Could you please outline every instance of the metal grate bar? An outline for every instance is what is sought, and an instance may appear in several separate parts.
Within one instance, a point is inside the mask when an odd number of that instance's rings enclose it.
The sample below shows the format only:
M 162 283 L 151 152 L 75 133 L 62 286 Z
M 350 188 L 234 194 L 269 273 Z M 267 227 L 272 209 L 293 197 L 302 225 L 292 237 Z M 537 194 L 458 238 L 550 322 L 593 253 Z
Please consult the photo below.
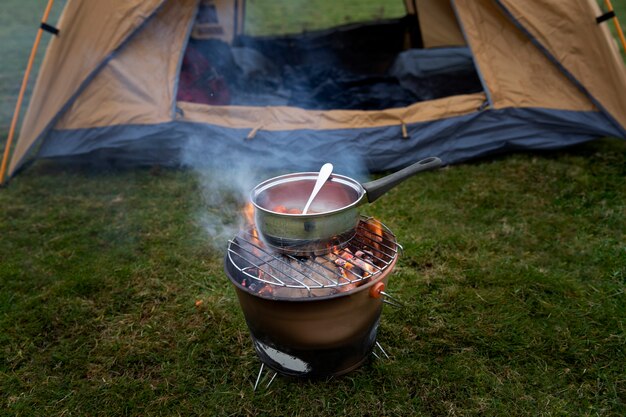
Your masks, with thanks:
M 343 274 L 340 274 L 342 279 L 348 279 L 349 282 L 344 283 L 347 284 L 353 284 L 357 282 L 362 281 L 367 278 L 370 278 L 379 274 L 379 271 L 372 273 L 368 272 L 369 275 L 360 275 L 355 272 L 349 268 L 345 268 L 336 264 L 334 259 L 332 259 L 327 255 L 323 255 L 319 257 L 326 259 L 328 262 L 332 262 L 337 268 L 350 274 L 356 277 L 357 279 L 351 280 Z M 349 260 L 340 256 L 334 254 L 338 259 L 342 259 L 347 262 L 351 262 Z M 363 268 L 358 268 L 361 269 Z
M 346 268 L 341 267 L 333 262 L 334 260 L 325 255 L 319 255 L 311 261 L 326 270 L 335 275 L 336 279 L 333 286 L 341 287 L 347 285 L 356 283 L 363 280 L 363 279 L 372 277 L 378 274 L 378 272 L 367 276 L 362 276 L 357 274 Z M 336 267 L 333 269 L 329 268 L 326 264 L 317 261 L 318 258 L 322 258 Z M 338 271 L 342 270 L 356 277 L 356 279 L 349 279 L 346 275 L 339 272 Z M 293 255 L 286 255 L 291 258 Z
M 242 268 L 235 262 L 231 259 L 231 260 L 237 269 L 248 276 L 258 280 L 264 282 L 274 285 L 278 285 L 287 286 L 284 282 L 272 274 L 268 274 L 278 282 L 278 284 L 274 282 L 270 282 L 259 277 L 249 274 L 245 269 L 255 268 L 260 269 L 257 265 L 251 262 L 247 259 L 241 254 L 229 248 L 228 251 L 229 255 L 235 255 L 241 259 L 245 262 L 251 266 Z M 230 241 L 230 243 L 235 245 L 246 253 L 256 256 L 251 252 L 247 250 L 240 245 L 234 241 Z
M 381 271 L 383 269 L 366 260 L 362 258 L 360 258 L 353 253 L 352 254 L 352 258 L 348 258 L 348 257 L 344 255 L 344 252 L 340 252 L 341 255 L 339 255 L 335 253 L 334 254 L 337 258 L 342 259 L 347 262 L 358 267 L 360 268 L 358 269 L 363 269 L 352 260 L 355 259 L 355 258 L 379 270 L 375 272 L 365 271 L 363 271 L 369 273 L 368 277 Z M 343 268 L 346 269 L 351 270 L 348 268 Z M 359 274 L 354 274 L 357 275 Z
M 372 251 L 371 255 L 379 261 L 385 264 L 386 266 L 390 264 L 394 257 L 381 251 L 380 249 L 375 247 L 371 245 L 366 242 L 361 241 L 359 237 L 355 237 L 353 240 L 357 241 L 362 245 L 372 250 Z M 388 260 L 384 259 L 378 256 L 373 253 L 375 251 L 381 253 L 387 257 L 390 259 Z M 396 252 L 395 251 L 394 256 Z
M 287 284 L 270 272 L 260 267 L 264 265 L 269 265 L 265 260 L 251 251 L 245 248 L 234 240 L 230 242 L 248 254 L 261 261 L 261 265 L 256 265 L 251 261 L 229 248 L 228 251 L 235 254 L 249 264 L 255 267 L 280 283 L 278 284 L 265 280 L 257 276 L 256 277 L 244 271 L 235 263 L 235 265 L 241 272 L 254 279 L 274 285 L 279 285 L 287 287 L 294 286 Z M 290 280 L 295 281 L 300 285 L 294 287 L 303 287 L 310 291 L 311 287 L 306 284 L 295 277 L 288 275 L 281 270 L 277 270 Z M 284 262 L 277 258 L 275 259 L 278 261 L 289 266 L 289 264 Z M 256 245 L 249 242 L 246 242 L 253 246 L 257 247 Z M 273 257 L 275 256 L 263 252 L 266 254 Z
M 394 242 L 388 239 L 384 236 L 376 233 L 364 227 L 360 223 L 357 228 L 365 231 L 366 232 L 379 237 L 384 241 L 388 241 L 388 244 L 383 243 L 372 239 L 366 236 L 360 235 L 358 233 L 356 237 L 361 238 L 365 238 L 369 240 L 371 242 L 375 242 L 385 248 L 391 250 L 389 251 L 397 252 L 396 245 L 398 245 Z M 393 245 L 394 246 L 389 246 L 389 245 Z
M 297 269 L 290 263 L 285 261 L 275 254 L 267 251 L 262 247 L 248 240 L 244 240 L 245 242 L 250 244 L 260 251 L 269 256 L 272 260 L 276 261 L 279 265 L 286 266 L 297 274 L 302 276 L 315 282 L 318 286 L 312 286 L 312 288 L 325 288 L 324 284 L 309 276 L 307 276 Z M 288 255 L 289 258 L 310 270 L 328 281 L 328 282 L 333 283 L 334 281 L 325 276 L 305 263 L 290 255 Z M 276 269 L 284 275 L 290 278 L 290 276 L 280 269 L 280 266 L 274 266 L 269 262 L 265 261 L 270 268 Z M 256 236 L 248 231 L 246 231 L 246 235 L 258 240 Z M 330 271 L 335 273 L 338 276 L 342 276 L 334 271 Z M 264 260 L 260 256 L 259 259 Z M 299 280 L 295 279 L 296 281 L 300 282 Z
M 269 253 L 262 247 L 254 243 L 244 239 L 243 241 L 269 257 L 271 259 L 265 259 L 251 251 L 246 249 L 236 241 L 232 241 L 236 246 L 258 259 L 261 263 L 257 264 L 235 252 L 234 252 L 247 263 L 280 282 L 280 284 L 273 283 L 258 277 L 239 268 L 242 272 L 247 274 L 251 278 L 274 285 L 280 285 L 287 287 L 299 288 L 303 287 L 308 290 L 336 286 L 338 282 L 343 276 L 339 273 L 324 266 L 327 270 L 335 275 L 336 280 L 329 278 L 305 263 L 292 256 L 288 257 L 309 270 L 324 278 L 330 285 L 322 283 L 310 276 L 306 275 L 301 271 L 296 268 L 289 262 L 287 262 L 279 256 L 273 253 Z M 284 282 L 263 267 L 264 265 L 285 276 L 290 280 L 295 281 L 300 285 L 292 285 Z M 287 273 L 282 269 L 286 267 L 296 275 L 312 281 L 318 285 L 307 285 L 299 279 Z M 317 263 L 318 267 L 324 265 Z M 254 235 L 247 233 L 250 236 L 254 237 Z M 232 249 L 228 250 L 232 253 Z
M 262 251 L 275 260 L 285 265 L 294 270 L 295 273 L 305 276 L 302 272 L 293 267 L 290 263 L 283 260 L 278 256 L 272 253 L 268 253 L 265 249 L 253 243 L 249 242 L 258 249 Z M 308 269 L 332 283 L 334 282 L 333 280 L 316 270 L 306 263 L 291 255 L 283 255 L 285 256 L 293 261 L 297 262 L 300 265 Z M 245 234 L 257 240 L 259 239 L 248 230 Z M 310 277 L 306 277 L 316 282 L 322 289 L 325 285 Z M 336 272 L 326 268 L 330 272 L 334 273 L 338 278 L 342 276 Z M 319 266 L 324 266 L 322 265 L 318 263 Z
M 370 279 L 381 273 L 393 262 L 398 252 L 398 245 L 392 232 L 383 224 L 372 218 L 363 217 L 357 228 L 357 235 L 346 245 L 353 256 L 349 258 L 344 250 L 303 258 L 289 254 L 281 254 L 267 249 L 250 228 L 229 242 L 228 253 L 229 260 L 241 273 L 250 278 L 266 284 L 285 287 L 307 289 L 310 293 L 312 289 L 340 287 Z M 336 263 L 338 258 L 355 266 L 353 268 L 347 268 Z M 381 233 L 374 232 L 365 225 L 374 224 L 381 228 Z M 356 257 L 357 251 L 365 251 L 367 257 Z M 362 270 L 362 274 L 357 273 Z
M 376 223 L 383 231 L 383 235 L 377 233 L 372 230 L 365 227 L 366 224 L 372 224 L 368 223 L 361 222 L 357 225 L 357 229 L 363 230 L 369 234 L 381 239 L 382 241 L 386 241 L 387 243 L 382 245 L 389 249 L 394 251 L 397 244 L 394 235 L 394 239 L 389 239 L 384 232 L 385 231 L 390 232 L 388 228 L 381 223 L 375 220 L 371 221 Z M 374 240 L 372 239 L 368 237 L 369 240 Z
M 303 261 L 292 255 L 285 255 L 293 261 L 298 262 L 301 266 L 322 277 L 331 283 L 336 284 L 343 276 L 335 270 L 329 268 L 321 262 L 317 262 L 313 259 L 314 264 L 324 269 L 333 274 L 336 279 L 334 281 L 329 277 L 323 274 L 318 270 L 312 267 L 310 263 Z

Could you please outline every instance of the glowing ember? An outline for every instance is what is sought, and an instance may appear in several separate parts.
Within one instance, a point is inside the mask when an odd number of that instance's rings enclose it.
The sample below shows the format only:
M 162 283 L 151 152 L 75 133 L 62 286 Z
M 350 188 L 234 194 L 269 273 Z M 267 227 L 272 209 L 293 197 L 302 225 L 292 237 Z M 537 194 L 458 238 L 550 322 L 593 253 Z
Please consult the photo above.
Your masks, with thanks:
M 340 281 L 340 291 L 349 291 L 368 282 L 370 277 L 378 270 L 372 261 L 372 254 L 362 250 L 358 250 L 353 254 L 349 248 L 341 249 L 334 247 L 331 253 L 335 256 L 334 263 L 338 266 L 343 279 L 348 284 L 342 285 Z M 357 280 L 357 282 L 350 282 Z

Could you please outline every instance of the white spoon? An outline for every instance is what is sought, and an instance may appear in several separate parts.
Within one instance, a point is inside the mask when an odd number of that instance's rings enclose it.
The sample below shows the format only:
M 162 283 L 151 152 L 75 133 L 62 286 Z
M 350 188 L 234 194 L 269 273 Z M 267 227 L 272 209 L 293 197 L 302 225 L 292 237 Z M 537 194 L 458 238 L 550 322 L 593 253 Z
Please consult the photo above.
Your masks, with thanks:
M 306 214 L 311 204 L 315 198 L 322 187 L 328 179 L 332 173 L 333 169 L 333 165 L 331 163 L 327 163 L 322 166 L 320 170 L 313 190 L 303 210 L 302 214 Z

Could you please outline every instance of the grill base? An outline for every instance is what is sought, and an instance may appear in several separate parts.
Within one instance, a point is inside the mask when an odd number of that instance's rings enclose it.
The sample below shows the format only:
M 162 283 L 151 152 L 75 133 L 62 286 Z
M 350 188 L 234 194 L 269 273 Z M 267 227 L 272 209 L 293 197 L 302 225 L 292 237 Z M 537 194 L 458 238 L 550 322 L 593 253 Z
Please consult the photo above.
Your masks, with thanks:
M 389 273 L 394 268 L 390 268 L 377 279 L 358 288 L 354 291 L 323 298 L 308 298 L 288 300 L 270 300 L 249 292 L 244 288 L 235 285 L 235 291 L 241 307 L 258 357 L 264 364 L 281 375 L 305 378 L 322 378 L 342 375 L 356 369 L 366 362 L 375 345 L 383 304 L 382 299 L 372 298 L 369 290 L 378 282 L 387 283 Z
M 324 378 L 346 374 L 365 363 L 374 349 L 382 311 L 384 300 L 381 294 L 397 261 L 398 246 L 394 235 L 386 228 L 376 235 L 366 227 L 372 223 L 383 226 L 375 220 L 365 218 L 362 222 L 361 233 L 350 242 L 354 254 L 361 248 L 372 251 L 370 263 L 374 271 L 367 275 L 356 275 L 351 283 L 355 287 L 344 292 L 335 281 L 342 277 L 338 266 L 333 264 L 331 270 L 332 274 L 327 278 L 320 274 L 321 270 L 328 269 L 328 264 L 321 263 L 325 256 L 298 259 L 290 255 L 277 254 L 253 241 L 243 241 L 244 236 L 254 237 L 254 233 L 240 234 L 233 240 L 225 257 L 225 272 L 233 285 L 249 329 L 255 350 L 262 363 L 281 375 L 302 378 Z M 305 282 L 310 285 L 302 297 L 285 297 L 278 294 L 278 290 L 294 288 L 303 293 Z M 304 273 L 312 273 L 317 280 L 314 287 Z M 276 289 L 267 294 L 256 289 L 271 286 Z M 315 263 L 320 267 L 315 270 L 310 263 Z M 301 268 L 295 269 L 303 262 L 308 263 Z M 289 274 L 295 274 L 296 280 Z
M 367 361 L 375 345 L 379 321 L 377 320 L 375 325 L 365 334 L 338 347 L 323 349 L 296 349 L 288 347 L 275 346 L 270 338 L 256 338 L 251 328 L 251 335 L 257 355 L 262 362 L 280 375 L 302 378 L 323 378 L 343 375 L 357 369 Z

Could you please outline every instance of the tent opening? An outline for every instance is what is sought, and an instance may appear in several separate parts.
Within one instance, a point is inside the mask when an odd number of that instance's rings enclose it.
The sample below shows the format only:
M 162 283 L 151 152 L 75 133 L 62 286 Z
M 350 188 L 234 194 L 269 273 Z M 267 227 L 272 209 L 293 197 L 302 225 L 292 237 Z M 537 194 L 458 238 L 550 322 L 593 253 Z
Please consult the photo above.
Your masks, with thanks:
M 483 90 L 468 47 L 464 45 L 425 47 L 418 12 L 431 12 L 428 1 L 390 1 L 367 2 L 367 7 L 355 0 L 334 0 L 332 9 L 328 9 L 328 2 L 316 0 L 305 2 L 281 1 L 203 0 L 200 4 L 183 59 L 178 88 L 177 100 L 212 105 L 257 106 L 285 106 L 319 110 L 347 109 L 354 110 L 379 110 L 408 106 L 414 103 L 455 95 L 476 93 Z M 278 23 L 276 16 L 284 16 Z

